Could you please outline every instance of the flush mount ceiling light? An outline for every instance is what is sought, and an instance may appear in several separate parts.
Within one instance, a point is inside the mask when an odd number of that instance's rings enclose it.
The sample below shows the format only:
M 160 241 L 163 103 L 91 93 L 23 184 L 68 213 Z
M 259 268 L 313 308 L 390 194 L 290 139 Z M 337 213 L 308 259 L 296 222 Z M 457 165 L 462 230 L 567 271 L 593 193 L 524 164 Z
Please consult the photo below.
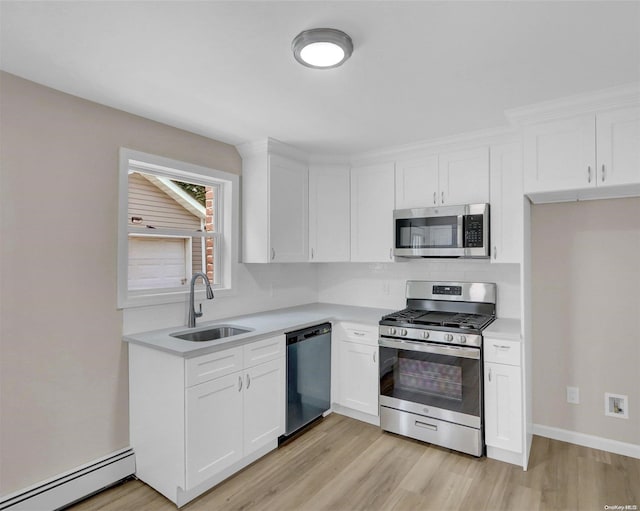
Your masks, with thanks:
M 318 28 L 304 31 L 297 35 L 292 42 L 292 49 L 295 59 L 300 63 L 308 67 L 325 69 L 337 67 L 344 63 L 351 56 L 353 49 L 353 43 L 350 37 L 345 33 L 339 30 L 327 28 Z

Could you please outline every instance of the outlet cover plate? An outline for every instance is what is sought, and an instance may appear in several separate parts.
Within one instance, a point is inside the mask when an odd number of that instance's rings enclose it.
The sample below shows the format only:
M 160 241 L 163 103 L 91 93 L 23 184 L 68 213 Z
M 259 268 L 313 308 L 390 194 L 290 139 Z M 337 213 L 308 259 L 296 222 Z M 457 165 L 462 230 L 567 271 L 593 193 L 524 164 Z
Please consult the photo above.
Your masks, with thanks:
M 566 398 L 568 403 L 573 404 L 579 404 L 580 401 L 579 396 L 579 389 L 580 388 L 576 387 L 567 386 L 566 391 Z

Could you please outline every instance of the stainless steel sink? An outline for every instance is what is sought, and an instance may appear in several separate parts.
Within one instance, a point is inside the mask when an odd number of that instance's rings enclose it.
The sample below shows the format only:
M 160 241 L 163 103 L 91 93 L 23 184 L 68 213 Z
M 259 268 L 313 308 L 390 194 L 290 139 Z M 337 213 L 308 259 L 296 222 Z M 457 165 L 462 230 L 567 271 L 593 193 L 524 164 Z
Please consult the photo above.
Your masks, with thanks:
M 178 338 L 183 340 L 199 342 L 217 340 L 238 335 L 252 331 L 252 329 L 242 327 L 227 325 L 220 325 L 215 327 L 194 331 L 186 331 L 169 334 L 173 337 Z

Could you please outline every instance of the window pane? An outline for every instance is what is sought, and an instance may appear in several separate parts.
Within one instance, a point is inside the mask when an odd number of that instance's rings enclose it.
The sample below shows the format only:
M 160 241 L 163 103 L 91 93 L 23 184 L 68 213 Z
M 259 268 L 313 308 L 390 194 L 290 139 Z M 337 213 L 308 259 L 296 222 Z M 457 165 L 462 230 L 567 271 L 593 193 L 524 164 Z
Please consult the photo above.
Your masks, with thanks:
M 128 290 L 158 289 L 165 288 L 181 288 L 187 286 L 188 273 L 188 257 L 190 239 L 180 238 L 150 237 L 130 236 L 128 247 L 129 262 L 128 267 Z
M 131 171 L 128 176 L 128 224 L 142 227 L 179 229 L 192 232 L 206 230 L 210 232 L 215 230 L 214 206 L 217 187 L 200 185 L 170 179 L 161 176 Z

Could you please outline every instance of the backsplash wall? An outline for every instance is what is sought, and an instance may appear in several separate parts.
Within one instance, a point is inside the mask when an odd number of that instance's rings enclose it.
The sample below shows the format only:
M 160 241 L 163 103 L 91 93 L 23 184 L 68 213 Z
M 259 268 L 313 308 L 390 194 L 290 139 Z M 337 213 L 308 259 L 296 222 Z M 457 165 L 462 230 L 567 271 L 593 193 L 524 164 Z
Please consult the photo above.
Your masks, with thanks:
M 488 260 L 416 259 L 393 263 L 334 263 L 318 265 L 318 301 L 334 303 L 396 309 L 404 308 L 405 302 L 405 285 L 407 280 L 425 280 L 495 282 L 497 286 L 497 317 L 510 318 L 519 318 L 521 305 L 520 290 L 520 264 L 493 264 Z

